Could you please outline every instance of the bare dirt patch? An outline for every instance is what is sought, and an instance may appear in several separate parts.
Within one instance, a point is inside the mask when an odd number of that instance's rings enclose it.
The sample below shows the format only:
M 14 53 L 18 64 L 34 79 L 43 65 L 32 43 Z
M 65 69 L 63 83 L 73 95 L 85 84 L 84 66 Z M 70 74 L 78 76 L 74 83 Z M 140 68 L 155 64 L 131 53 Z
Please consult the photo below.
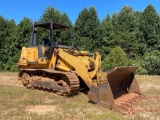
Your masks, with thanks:
M 18 73 L 0 73 L 0 84 L 3 85 L 12 86 L 19 87 L 18 80 Z
M 61 110 L 55 106 L 51 105 L 53 106 L 49 105 L 50 106 L 44 105 L 36 105 L 34 106 L 26 106 L 26 111 L 30 113 L 35 113 L 39 115 L 44 115 L 50 113 L 57 113 Z

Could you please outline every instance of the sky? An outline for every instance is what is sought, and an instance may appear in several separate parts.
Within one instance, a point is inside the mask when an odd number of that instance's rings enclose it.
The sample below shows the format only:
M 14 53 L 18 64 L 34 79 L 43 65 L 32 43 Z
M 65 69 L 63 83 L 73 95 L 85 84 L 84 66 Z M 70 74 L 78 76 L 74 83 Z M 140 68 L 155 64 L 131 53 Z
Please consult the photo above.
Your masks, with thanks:
M 83 9 L 85 7 L 89 8 L 89 7 L 93 6 L 95 7 L 98 14 L 99 19 L 102 20 L 106 17 L 107 13 L 108 14 L 112 15 L 114 12 L 120 12 L 122 8 L 126 5 L 132 7 L 134 11 L 135 10 L 142 11 L 150 4 L 152 4 L 155 8 L 159 15 L 160 13 L 160 0 L 0 0 L 0 16 L 2 16 L 6 19 L 11 20 L 9 19 L 14 19 L 17 24 L 25 17 L 27 17 L 31 19 L 33 21 L 37 21 L 43 13 L 47 6 L 51 6 L 55 9 L 59 10 L 62 13 L 66 13 L 72 22 L 72 24 L 74 24 L 79 14 Z

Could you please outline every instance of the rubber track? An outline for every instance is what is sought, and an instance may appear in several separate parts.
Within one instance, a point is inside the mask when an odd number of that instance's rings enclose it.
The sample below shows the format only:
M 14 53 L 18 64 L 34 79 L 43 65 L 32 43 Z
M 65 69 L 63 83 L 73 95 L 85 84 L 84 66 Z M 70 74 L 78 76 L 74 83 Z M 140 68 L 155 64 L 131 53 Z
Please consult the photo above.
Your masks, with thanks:
M 58 76 L 63 76 L 63 75 L 67 77 L 70 83 L 69 88 L 70 86 L 70 90 L 65 96 L 73 95 L 78 93 L 80 87 L 80 83 L 78 78 L 76 74 L 75 73 L 67 72 L 58 71 L 50 69 L 23 69 L 25 70 L 21 70 L 19 73 L 19 76 L 18 81 L 22 81 L 21 75 L 26 72 L 27 73 L 31 74 L 35 73 L 36 76 L 36 73 L 43 72 L 45 72 L 52 75 L 53 77 L 53 75 Z M 49 93 L 51 91 L 47 88 L 43 88 L 45 87 L 41 88 L 42 89 L 45 91 L 48 90 Z M 18 82 L 25 87 L 28 87 L 26 86 L 25 86 L 21 83 L 23 82 Z M 37 88 L 37 86 L 34 86 L 34 88 Z M 64 96 L 63 94 L 62 96 Z

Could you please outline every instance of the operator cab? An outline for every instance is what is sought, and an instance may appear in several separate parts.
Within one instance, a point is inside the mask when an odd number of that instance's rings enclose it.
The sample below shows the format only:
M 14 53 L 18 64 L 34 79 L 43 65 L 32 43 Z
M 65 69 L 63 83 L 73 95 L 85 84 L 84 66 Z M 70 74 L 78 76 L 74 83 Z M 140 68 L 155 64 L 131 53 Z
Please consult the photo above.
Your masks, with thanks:
M 74 44 L 73 40 L 72 39 L 71 27 L 58 23 L 50 21 L 51 22 L 46 22 L 34 23 L 33 26 L 31 36 L 30 43 L 30 47 L 37 47 L 38 49 L 38 57 L 41 58 L 47 58 L 51 55 L 48 53 L 52 53 L 53 48 L 60 48 L 69 49 L 73 48 Z

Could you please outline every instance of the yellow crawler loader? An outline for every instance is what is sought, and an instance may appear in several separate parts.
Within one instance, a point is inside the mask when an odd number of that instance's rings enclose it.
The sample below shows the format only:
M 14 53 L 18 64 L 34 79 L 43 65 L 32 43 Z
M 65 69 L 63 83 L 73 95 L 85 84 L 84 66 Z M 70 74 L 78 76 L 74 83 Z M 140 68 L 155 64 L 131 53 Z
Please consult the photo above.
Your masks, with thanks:
M 30 45 L 27 47 L 23 46 L 22 49 L 20 58 L 17 64 L 20 69 L 18 80 L 21 85 L 27 88 L 48 91 L 63 96 L 68 96 L 76 94 L 83 89 L 88 90 L 87 95 L 90 101 L 97 103 L 107 108 L 122 112 L 126 111 L 130 107 L 135 103 L 145 97 L 141 93 L 138 84 L 134 75 L 134 71 L 138 68 L 134 66 L 117 67 L 107 73 L 101 72 L 101 56 L 98 52 L 92 53 L 88 51 L 81 51 L 74 48 L 74 42 L 72 39 L 71 27 L 61 24 L 54 22 L 50 21 L 48 22 L 34 23 L 33 26 L 30 41 Z M 71 45 L 61 45 L 63 42 L 63 40 L 55 36 L 58 35 L 61 37 L 60 33 L 66 31 L 65 34 L 70 36 Z M 44 31 L 49 33 L 43 35 L 47 38 L 42 38 Z

